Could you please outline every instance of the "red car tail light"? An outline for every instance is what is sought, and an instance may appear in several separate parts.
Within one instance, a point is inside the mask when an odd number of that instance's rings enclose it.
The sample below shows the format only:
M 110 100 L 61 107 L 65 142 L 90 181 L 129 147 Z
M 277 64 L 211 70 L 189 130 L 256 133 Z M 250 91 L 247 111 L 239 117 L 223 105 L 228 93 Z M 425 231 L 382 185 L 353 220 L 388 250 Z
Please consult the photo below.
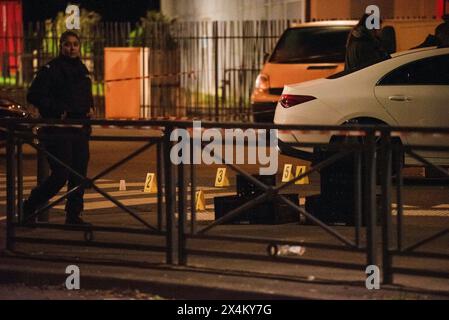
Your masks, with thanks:
M 281 105 L 285 108 L 289 108 L 296 105 L 311 101 L 316 99 L 316 97 L 303 95 L 294 95 L 284 94 L 283 96 L 282 94 L 280 101 Z

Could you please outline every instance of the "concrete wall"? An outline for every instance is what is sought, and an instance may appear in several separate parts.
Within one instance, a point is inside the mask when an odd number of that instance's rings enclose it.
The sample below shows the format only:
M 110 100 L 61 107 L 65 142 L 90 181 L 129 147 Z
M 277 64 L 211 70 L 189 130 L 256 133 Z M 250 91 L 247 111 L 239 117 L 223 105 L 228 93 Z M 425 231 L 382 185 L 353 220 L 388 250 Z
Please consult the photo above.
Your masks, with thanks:
M 339 19 L 347 19 L 351 18 L 351 14 L 350 9 L 351 0 L 341 0 L 337 1 L 327 0 L 311 0 L 310 9 L 310 18 L 313 20 Z
M 203 20 L 207 21 L 240 20 L 252 20 L 301 19 L 305 19 L 305 8 L 306 0 L 185 0 L 181 1 L 177 0 L 161 0 L 161 12 L 172 18 L 176 18 L 181 21 Z M 365 12 L 365 8 L 369 5 L 374 4 L 380 6 L 381 14 L 384 18 L 402 17 L 406 18 L 421 17 L 431 18 L 437 14 L 438 3 L 443 0 L 310 0 L 310 18 L 315 20 L 338 19 L 358 19 Z
M 177 19 L 181 21 L 203 20 L 210 21 L 239 20 L 288 19 L 299 19 L 304 18 L 305 12 L 305 0 L 211 0 L 186 0 L 182 1 L 176 0 L 161 0 L 161 12 L 169 17 Z
M 412 1 L 408 0 L 396 0 L 394 4 L 394 9 L 395 17 L 408 17 L 423 16 L 429 18 L 431 18 L 436 15 L 437 11 L 437 1 L 427 0 L 416 0 Z
M 311 0 L 311 6 L 310 10 L 311 14 L 311 19 L 321 20 L 330 19 L 357 19 L 361 17 L 365 11 L 366 7 L 370 5 L 378 5 L 381 11 L 381 16 L 385 18 L 402 17 L 406 18 L 421 17 L 431 18 L 436 15 L 438 0 L 337 0 Z

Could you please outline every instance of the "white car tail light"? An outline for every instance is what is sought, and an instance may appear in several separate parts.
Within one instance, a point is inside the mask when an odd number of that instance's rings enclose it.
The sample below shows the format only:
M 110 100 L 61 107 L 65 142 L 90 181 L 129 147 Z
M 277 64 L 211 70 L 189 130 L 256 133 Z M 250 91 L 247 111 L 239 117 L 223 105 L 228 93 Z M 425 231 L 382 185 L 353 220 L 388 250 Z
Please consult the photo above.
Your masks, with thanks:
M 316 97 L 304 95 L 292 95 L 286 94 L 281 96 L 280 102 L 282 106 L 282 107 L 287 108 L 304 103 L 310 101 L 314 100 L 317 98 Z

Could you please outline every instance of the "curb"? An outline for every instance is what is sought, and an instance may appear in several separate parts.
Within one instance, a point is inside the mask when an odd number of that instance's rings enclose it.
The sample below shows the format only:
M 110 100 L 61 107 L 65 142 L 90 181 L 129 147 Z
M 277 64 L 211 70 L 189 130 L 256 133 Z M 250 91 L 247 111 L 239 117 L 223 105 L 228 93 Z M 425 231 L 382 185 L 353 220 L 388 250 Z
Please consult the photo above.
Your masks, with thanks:
M 178 283 L 169 283 L 161 281 L 147 280 L 149 281 L 123 279 L 106 276 L 105 277 L 88 275 L 83 275 L 81 285 L 83 289 L 98 290 L 109 290 L 119 288 L 125 290 L 130 289 L 153 294 L 169 299 L 190 300 L 205 300 L 204 296 L 209 300 L 224 300 L 228 299 L 237 300 L 309 300 L 309 298 L 248 291 L 236 290 L 232 290 L 214 287 L 209 287 L 202 285 L 194 285 Z M 21 270 L 0 270 L 0 284 L 13 284 L 21 283 L 31 286 L 59 286 L 63 287 L 65 279 L 64 275 L 56 274 L 49 272 L 32 272 Z

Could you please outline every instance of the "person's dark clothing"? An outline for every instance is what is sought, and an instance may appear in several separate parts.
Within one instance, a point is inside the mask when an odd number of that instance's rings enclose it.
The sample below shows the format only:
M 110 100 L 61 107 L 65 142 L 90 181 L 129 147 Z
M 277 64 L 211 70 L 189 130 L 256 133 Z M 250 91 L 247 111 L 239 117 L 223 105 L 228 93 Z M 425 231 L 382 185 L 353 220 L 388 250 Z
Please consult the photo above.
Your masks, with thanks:
M 88 71 L 80 59 L 72 59 L 61 56 L 50 62 L 40 70 L 30 87 L 27 97 L 29 102 L 36 106 L 44 119 L 61 119 L 63 116 L 68 119 L 87 119 L 89 111 L 93 106 L 93 99 L 91 89 L 91 82 Z M 89 158 L 89 138 L 91 131 L 89 125 L 82 128 L 65 128 L 48 126 L 39 129 L 39 139 L 46 151 L 81 175 L 86 177 Z M 68 182 L 68 191 L 80 184 L 82 180 L 68 169 L 56 161 L 52 157 L 47 156 L 51 172 L 49 177 L 33 190 L 29 198 L 24 204 L 24 215 L 28 215 L 43 205 L 59 192 L 62 187 Z M 84 204 L 83 199 L 85 187 L 81 187 L 68 196 L 65 209 L 67 214 L 67 221 L 77 218 L 83 210 Z
M 64 112 L 78 114 L 88 114 L 93 105 L 93 99 L 91 89 L 91 82 L 88 70 L 80 59 L 72 59 L 64 56 L 60 56 L 51 61 L 40 70 L 31 85 L 29 89 L 27 97 L 28 101 L 37 107 L 42 117 L 48 119 L 60 119 Z
M 410 49 L 416 49 L 429 47 L 440 46 L 440 42 L 438 38 L 436 36 L 432 35 L 428 35 L 424 42 L 417 46 Z
M 90 155 L 89 150 L 89 133 L 84 130 L 76 128 L 49 128 L 40 129 L 41 142 L 46 151 L 81 175 L 86 177 L 88 163 Z M 47 157 L 51 172 L 48 178 L 44 181 L 31 192 L 27 205 L 35 209 L 41 206 L 58 193 L 65 185 L 68 181 L 68 191 L 81 184 L 82 179 L 70 171 L 51 157 Z M 85 188 L 81 187 L 69 195 L 66 202 L 65 210 L 67 214 L 67 218 L 79 216 L 84 208 L 83 196 Z M 44 135 L 54 136 L 55 138 L 45 140 Z
M 375 37 L 364 27 L 356 26 L 351 32 L 349 36 L 346 50 L 345 65 L 345 71 L 349 72 L 361 69 L 382 61 L 390 58 L 390 55 L 382 48 L 381 41 Z

